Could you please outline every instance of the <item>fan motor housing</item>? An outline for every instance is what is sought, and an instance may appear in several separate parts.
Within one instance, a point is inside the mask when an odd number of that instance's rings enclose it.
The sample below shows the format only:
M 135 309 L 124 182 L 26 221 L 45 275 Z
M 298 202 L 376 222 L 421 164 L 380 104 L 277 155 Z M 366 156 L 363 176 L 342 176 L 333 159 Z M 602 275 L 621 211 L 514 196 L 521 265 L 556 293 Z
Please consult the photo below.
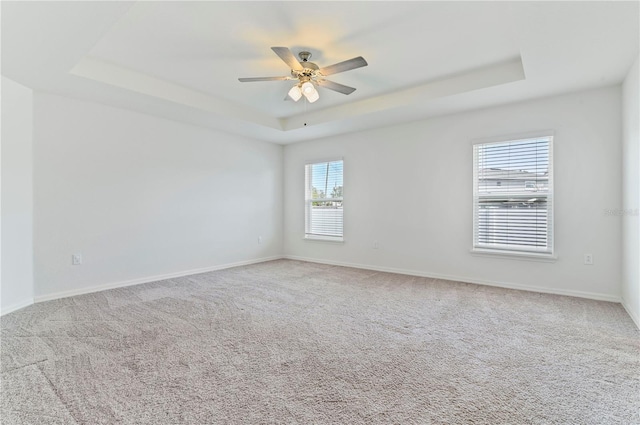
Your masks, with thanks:
M 304 62 L 304 61 L 299 64 L 305 69 L 301 70 L 292 70 L 291 73 L 293 77 L 300 79 L 311 79 L 316 77 L 320 75 L 319 71 L 319 67 L 314 63 L 310 62 Z

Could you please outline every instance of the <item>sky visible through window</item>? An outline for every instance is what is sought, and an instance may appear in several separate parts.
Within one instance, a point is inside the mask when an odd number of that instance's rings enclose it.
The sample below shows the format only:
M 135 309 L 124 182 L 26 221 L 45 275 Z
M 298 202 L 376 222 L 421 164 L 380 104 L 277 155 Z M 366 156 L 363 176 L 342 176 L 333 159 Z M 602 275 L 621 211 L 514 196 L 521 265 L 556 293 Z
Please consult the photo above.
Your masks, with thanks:
M 312 164 L 312 187 L 316 189 L 319 192 L 326 194 L 325 196 L 331 196 L 334 188 L 338 188 L 343 186 L 343 161 L 333 161 L 335 162 Z
M 480 167 L 484 169 L 493 169 L 521 171 L 542 175 L 548 173 L 549 161 L 549 138 L 542 138 L 540 139 L 534 139 L 492 144 L 488 144 L 481 147 L 479 153 Z

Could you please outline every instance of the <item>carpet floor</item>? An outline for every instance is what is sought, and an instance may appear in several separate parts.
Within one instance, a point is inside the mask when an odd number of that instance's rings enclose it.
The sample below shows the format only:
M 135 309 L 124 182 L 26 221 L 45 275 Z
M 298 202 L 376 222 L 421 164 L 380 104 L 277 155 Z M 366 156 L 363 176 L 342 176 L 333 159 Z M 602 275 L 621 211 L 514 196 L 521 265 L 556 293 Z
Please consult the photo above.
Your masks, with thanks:
M 264 424 L 640 424 L 640 334 L 620 304 L 287 260 L 280 260 L 40 303 L 1 317 L 1 424 Z

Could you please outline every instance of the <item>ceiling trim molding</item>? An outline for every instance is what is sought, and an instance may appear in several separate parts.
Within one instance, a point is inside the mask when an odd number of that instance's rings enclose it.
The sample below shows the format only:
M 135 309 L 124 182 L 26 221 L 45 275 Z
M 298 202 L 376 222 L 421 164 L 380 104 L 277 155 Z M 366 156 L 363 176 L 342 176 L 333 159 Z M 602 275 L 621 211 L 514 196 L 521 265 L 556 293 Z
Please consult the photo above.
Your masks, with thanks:
M 278 130 L 283 130 L 281 120 L 266 115 L 254 110 L 247 111 L 246 107 L 241 107 L 230 102 L 216 98 L 198 91 L 139 72 L 88 56 L 82 59 L 70 70 L 71 74 L 143 94 L 166 100 L 223 116 L 251 122 Z
M 421 85 L 366 99 L 302 115 L 298 115 L 287 118 L 284 122 L 284 130 L 286 131 L 362 115 L 426 102 L 433 99 L 445 97 L 509 83 L 526 79 L 521 57 L 507 61 L 428 82 Z
M 526 79 L 521 57 L 431 81 L 420 85 L 350 103 L 324 109 L 316 112 L 280 118 L 267 116 L 256 110 L 250 110 L 192 89 L 92 57 L 86 56 L 71 69 L 71 74 L 198 109 L 285 132 L 315 125 L 357 117 L 377 112 L 423 103 L 433 99 L 445 97 L 509 83 Z

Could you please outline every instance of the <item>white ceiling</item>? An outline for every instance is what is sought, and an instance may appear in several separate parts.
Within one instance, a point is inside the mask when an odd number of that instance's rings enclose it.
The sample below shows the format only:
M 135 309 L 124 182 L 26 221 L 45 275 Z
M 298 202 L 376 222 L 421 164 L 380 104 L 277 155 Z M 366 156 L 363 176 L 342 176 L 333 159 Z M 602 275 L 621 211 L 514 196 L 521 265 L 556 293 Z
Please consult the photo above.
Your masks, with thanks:
M 639 2 L 194 2 L 2 2 L 2 74 L 34 89 L 100 102 L 273 142 L 288 143 L 459 111 L 622 82 L 639 51 Z M 288 46 L 295 53 L 307 49 L 320 67 L 363 55 L 369 66 L 330 76 L 330 80 L 358 88 L 349 96 L 320 88 L 320 100 L 313 104 L 283 100 L 292 81 L 239 83 L 237 77 L 289 75 L 289 68 L 271 51 L 270 46 Z

